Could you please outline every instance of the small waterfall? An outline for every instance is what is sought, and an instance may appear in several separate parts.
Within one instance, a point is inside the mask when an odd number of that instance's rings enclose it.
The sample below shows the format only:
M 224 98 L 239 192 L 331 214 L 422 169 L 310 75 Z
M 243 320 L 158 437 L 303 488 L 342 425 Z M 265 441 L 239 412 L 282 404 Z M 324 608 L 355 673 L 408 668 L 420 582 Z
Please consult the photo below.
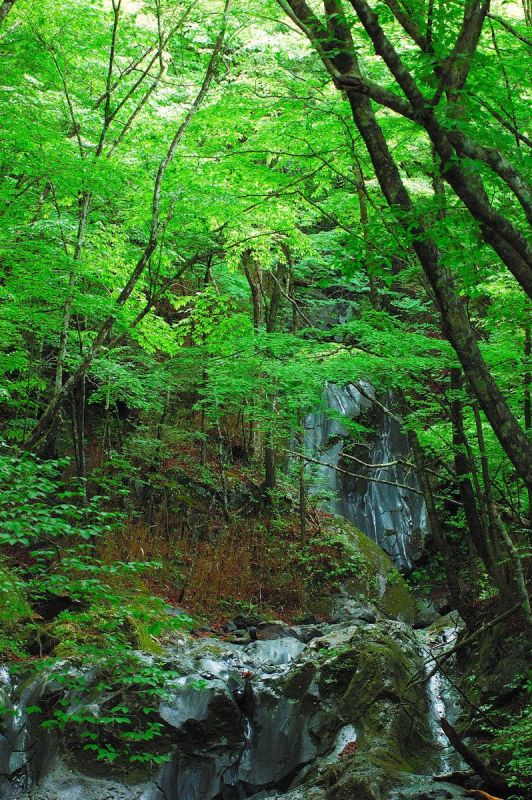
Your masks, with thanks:
M 435 641 L 429 640 L 425 632 L 421 632 L 421 649 L 423 654 L 426 673 L 429 678 L 427 682 L 427 693 L 429 704 L 429 721 L 432 734 L 440 755 L 440 768 L 443 773 L 448 773 L 463 768 L 464 764 L 451 746 L 441 728 L 439 721 L 442 717 L 446 717 L 452 725 L 456 720 L 459 712 L 458 694 L 451 682 L 440 669 L 431 675 L 438 659 L 437 651 L 440 655 L 448 648 L 452 647 L 457 637 L 457 627 L 447 627 L 442 630 Z
M 413 557 L 428 530 L 425 504 L 418 490 L 417 476 L 404 462 L 409 461 L 408 439 L 398 422 L 369 400 L 375 393 L 371 384 L 361 383 L 363 394 L 351 383 L 344 388 L 328 383 L 324 389 L 322 409 L 307 416 L 304 422 L 304 451 L 321 462 L 319 466 L 310 465 L 308 471 L 312 477 L 311 493 L 316 494 L 325 488 L 333 494 L 329 504 L 331 511 L 347 519 L 363 531 L 388 553 L 398 568 L 411 568 Z M 344 457 L 344 449 L 350 442 L 349 421 L 362 417 L 367 426 L 375 429 L 360 460 L 369 465 L 388 465 L 373 468 Z M 357 477 L 336 471 L 335 466 L 351 473 L 356 473 Z
M 144 776 L 141 783 L 125 786 L 117 773 L 97 776 L 84 769 L 83 755 L 66 748 L 48 749 L 48 736 L 21 709 L 41 696 L 46 704 L 46 687 L 50 687 L 51 675 L 41 674 L 17 688 L 5 669 L 0 674 L 3 704 L 20 710 L 0 722 L 0 766 L 3 770 L 10 757 L 17 758 L 20 738 L 5 740 L 11 731 L 24 734 L 24 753 L 47 752 L 45 769 L 36 770 L 33 756 L 26 761 L 32 776 L 5 771 L 0 782 L 1 800 L 29 800 L 28 790 L 38 785 L 36 797 L 54 800 L 101 800 L 105 798 L 149 800 L 268 800 L 285 797 L 290 800 L 325 797 L 297 788 L 340 762 L 360 755 L 359 749 L 372 748 L 371 737 L 358 736 L 364 729 L 364 710 L 367 701 L 380 703 L 380 683 L 357 709 L 344 701 L 345 689 L 352 679 L 351 668 L 345 673 L 342 649 L 349 641 L 356 664 L 368 641 L 381 644 L 383 632 L 413 661 L 419 673 L 432 666 L 432 646 L 425 631 L 416 639 L 404 624 L 394 621 L 366 623 L 357 618 L 342 624 L 325 624 L 308 644 L 295 637 L 306 633 L 305 626 L 287 628 L 282 638 L 250 641 L 241 644 L 213 639 L 192 639 L 184 637 L 164 656 L 183 674 L 170 680 L 157 714 L 165 724 L 165 744 L 171 757 L 156 774 Z M 442 770 L 451 770 L 454 765 L 437 726 L 437 717 L 443 712 L 454 722 L 451 686 L 436 676 L 428 682 L 434 740 L 439 746 Z M 400 702 L 391 710 L 386 699 L 383 720 L 389 720 L 390 749 L 399 748 L 395 714 L 403 715 Z M 400 687 L 393 656 L 385 679 Z M 412 775 L 422 788 L 432 781 L 432 773 Z M 86 702 L 101 703 L 102 714 L 109 699 L 103 694 L 100 701 L 91 696 Z M 422 702 L 416 710 L 421 721 L 427 709 Z M 405 730 L 410 719 L 410 713 L 403 718 Z M 451 633 L 445 632 L 443 641 L 450 642 Z M 403 744 L 408 750 L 409 737 Z

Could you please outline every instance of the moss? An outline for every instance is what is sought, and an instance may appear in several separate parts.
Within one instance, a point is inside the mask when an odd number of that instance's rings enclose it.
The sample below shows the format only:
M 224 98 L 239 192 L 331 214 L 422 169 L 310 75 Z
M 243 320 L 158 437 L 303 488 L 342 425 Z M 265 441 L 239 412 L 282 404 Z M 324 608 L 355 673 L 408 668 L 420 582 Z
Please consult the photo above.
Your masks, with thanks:
M 341 567 L 342 560 L 351 561 L 356 567 L 344 585 L 350 595 L 371 602 L 387 616 L 412 624 L 416 613 L 415 601 L 410 595 L 407 583 L 396 569 L 388 556 L 375 542 L 346 520 L 336 516 L 327 523 L 323 533 L 332 539 L 340 548 L 339 563 Z
M 337 652 L 328 650 L 321 668 L 320 685 L 324 691 L 336 697 L 333 704 L 345 723 L 352 723 L 357 731 L 357 747 L 355 752 L 337 762 L 322 769 L 318 781 L 326 790 L 326 797 L 336 800 L 351 800 L 355 797 L 364 800 L 379 800 L 387 796 L 387 786 L 397 782 L 398 774 L 424 771 L 436 754 L 427 720 L 427 704 L 422 695 L 409 684 L 420 664 L 419 654 L 407 628 L 396 623 L 381 622 L 369 627 L 356 628 L 348 641 Z
M 300 699 L 304 697 L 316 674 L 316 666 L 311 662 L 307 662 L 291 673 L 284 683 L 283 693 L 286 697 L 294 699 Z
M 408 589 L 405 580 L 400 575 L 400 582 L 388 583 L 381 599 L 381 608 L 387 616 L 395 618 L 410 624 L 414 623 L 416 613 L 415 602 L 408 592 Z
M 133 616 L 129 618 L 133 632 L 133 645 L 139 649 L 155 655 L 161 655 L 165 652 L 163 648 L 151 634 L 147 631 L 145 626 L 140 620 Z

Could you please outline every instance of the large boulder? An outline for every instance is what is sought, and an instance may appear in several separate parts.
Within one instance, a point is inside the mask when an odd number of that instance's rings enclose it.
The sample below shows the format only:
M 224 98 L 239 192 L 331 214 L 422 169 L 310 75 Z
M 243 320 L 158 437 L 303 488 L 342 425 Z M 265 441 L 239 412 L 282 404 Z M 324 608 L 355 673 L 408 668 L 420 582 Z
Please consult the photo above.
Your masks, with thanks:
M 311 645 L 319 652 L 320 666 L 318 680 L 320 693 L 331 705 L 331 721 L 334 727 L 342 724 L 356 731 L 356 738 L 346 744 L 336 759 L 317 759 L 303 779 L 305 785 L 322 787 L 328 800 L 384 800 L 389 787 L 400 782 L 402 774 L 424 771 L 428 764 L 435 764 L 435 752 L 428 721 L 427 700 L 412 683 L 422 664 L 417 643 L 407 626 L 394 622 L 368 626 L 357 626 L 347 629 L 347 638 L 339 645 L 336 635 L 314 640 Z M 327 657 L 328 649 L 333 655 Z
M 412 681 L 423 665 L 417 639 L 405 623 L 381 618 L 374 623 L 360 619 L 324 626 L 324 635 L 313 637 L 308 645 L 292 636 L 254 641 L 246 646 L 189 638 L 165 656 L 169 669 L 186 673 L 170 679 L 156 715 L 165 728 L 160 741 L 170 759 L 157 771 L 115 763 L 112 768 L 100 769 L 69 735 L 60 742 L 61 758 L 50 759 L 51 770 L 28 795 L 20 794 L 35 781 L 21 787 L 11 786 L 9 798 L 34 797 L 43 800 L 211 800 L 238 800 L 254 796 L 256 800 L 284 797 L 289 800 L 385 800 L 389 786 L 398 786 L 408 774 L 429 770 L 435 753 L 428 718 L 427 698 Z M 105 709 L 115 698 L 93 696 L 87 700 Z M 30 749 L 46 738 L 28 729 Z M 131 707 L 135 700 L 123 699 Z
M 346 520 L 337 516 L 328 518 L 323 534 L 329 546 L 338 548 L 338 573 L 343 576 L 338 592 L 328 598 L 321 596 L 316 600 L 317 610 L 332 617 L 336 621 L 348 621 L 352 619 L 363 619 L 366 615 L 366 621 L 376 621 L 367 615 L 374 616 L 375 610 L 386 617 L 413 624 L 416 616 L 416 605 L 409 592 L 406 582 L 389 557 L 375 542 Z

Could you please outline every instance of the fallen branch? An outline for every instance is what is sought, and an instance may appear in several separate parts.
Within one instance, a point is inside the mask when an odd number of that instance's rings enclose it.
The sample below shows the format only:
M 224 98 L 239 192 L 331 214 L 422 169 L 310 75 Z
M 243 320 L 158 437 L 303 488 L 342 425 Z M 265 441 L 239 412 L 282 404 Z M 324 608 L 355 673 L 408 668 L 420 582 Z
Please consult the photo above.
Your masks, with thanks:
M 423 496 L 421 491 L 410 486 L 392 481 L 373 477 L 348 471 L 329 463 L 320 461 L 311 457 L 289 450 L 285 450 L 288 454 L 306 461 L 312 463 L 332 469 L 342 474 L 349 476 L 392 486 L 410 491 L 422 496 Z
M 469 644 L 475 639 L 486 631 L 513 615 L 518 609 L 522 608 L 522 604 L 518 603 L 513 606 L 489 622 L 484 624 L 473 633 L 458 643 L 449 650 L 444 653 L 441 658 L 436 659 L 433 654 L 430 659 L 436 662 L 434 668 L 424 675 L 422 679 L 417 679 L 409 685 L 417 685 L 425 683 L 431 679 L 441 668 L 442 664 L 446 662 L 452 655 L 465 646 Z
M 289 450 L 284 451 L 290 455 L 302 459 L 310 463 L 312 463 L 332 469 L 342 474 L 352 477 L 359 478 L 364 480 L 392 486 L 412 492 L 423 497 L 423 492 L 418 489 L 408 485 L 384 479 L 358 473 L 351 472 L 327 462 L 323 462 L 309 456 Z M 462 505 L 460 501 L 457 501 L 452 498 L 446 498 L 435 495 L 438 499 L 458 505 Z M 345 456 L 357 461 L 359 460 L 351 456 Z M 382 465 L 370 465 L 373 467 L 384 466 Z
M 503 775 L 497 771 L 493 769 L 482 760 L 479 755 L 475 752 L 466 744 L 458 733 L 445 717 L 441 717 L 439 721 L 440 726 L 454 749 L 461 755 L 464 760 L 479 776 L 485 780 L 488 786 L 503 793 L 509 793 L 510 789 Z

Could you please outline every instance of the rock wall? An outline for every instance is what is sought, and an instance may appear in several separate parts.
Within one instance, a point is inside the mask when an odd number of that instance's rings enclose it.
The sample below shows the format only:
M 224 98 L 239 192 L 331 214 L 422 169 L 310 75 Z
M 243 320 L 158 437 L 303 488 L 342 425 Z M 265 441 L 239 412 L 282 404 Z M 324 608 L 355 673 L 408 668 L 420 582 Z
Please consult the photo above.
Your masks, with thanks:
M 181 636 L 162 658 L 167 668 L 183 674 L 169 681 L 167 697 L 162 700 L 157 714 L 164 727 L 163 743 L 171 754 L 169 762 L 155 772 L 120 763 L 102 771 L 83 749 L 72 747 L 72 737 L 53 742 L 38 726 L 38 717 L 24 713 L 24 704 L 45 706 L 58 688 L 53 673 L 4 685 L 4 704 L 16 712 L 4 715 L 0 745 L 2 800 L 237 800 L 281 797 L 292 800 L 386 800 L 390 791 L 418 774 L 418 785 L 432 785 L 430 776 L 439 764 L 438 744 L 431 731 L 429 699 L 422 686 L 415 685 L 416 676 L 423 673 L 424 655 L 414 631 L 402 622 L 375 617 L 369 622 L 359 610 L 343 622 L 306 624 L 292 627 L 266 624 L 255 633 L 257 640 L 246 644 Z M 90 701 L 106 713 L 106 704 L 116 700 L 92 694 Z M 434 795 L 434 800 L 444 800 L 449 794 Z
M 427 520 L 425 504 L 420 494 L 416 475 L 410 468 L 396 460 L 409 461 L 408 439 L 398 422 L 367 398 L 375 395 L 373 387 L 365 383 L 361 385 L 364 394 L 352 383 L 343 388 L 329 383 L 324 390 L 322 409 L 307 416 L 304 422 L 304 447 L 307 454 L 321 462 L 319 466 L 310 463 L 307 469 L 315 492 L 324 487 L 333 494 L 328 504 L 333 512 L 347 519 L 363 531 L 388 553 L 398 568 L 408 570 L 427 532 Z M 355 454 L 363 463 L 374 465 L 391 465 L 371 468 L 345 457 L 345 451 L 353 442 L 348 423 L 353 420 L 359 420 L 374 431 L 367 438 L 367 447 L 357 447 Z M 358 478 L 336 471 L 335 467 L 356 474 Z

